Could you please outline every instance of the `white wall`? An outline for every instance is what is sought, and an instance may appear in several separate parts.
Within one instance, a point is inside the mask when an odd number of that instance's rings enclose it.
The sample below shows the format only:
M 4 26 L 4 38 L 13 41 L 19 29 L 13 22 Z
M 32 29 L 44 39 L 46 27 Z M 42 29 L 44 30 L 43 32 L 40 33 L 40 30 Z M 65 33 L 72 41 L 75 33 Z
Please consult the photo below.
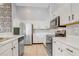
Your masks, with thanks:
M 43 8 L 31 7 L 18 7 L 17 5 L 16 10 L 18 17 L 19 18 L 21 19 L 21 22 L 28 23 L 32 23 L 34 27 L 32 28 L 37 29 L 44 29 L 45 27 L 45 29 L 49 28 L 49 23 L 50 25 L 49 18 L 48 9 L 47 8 Z

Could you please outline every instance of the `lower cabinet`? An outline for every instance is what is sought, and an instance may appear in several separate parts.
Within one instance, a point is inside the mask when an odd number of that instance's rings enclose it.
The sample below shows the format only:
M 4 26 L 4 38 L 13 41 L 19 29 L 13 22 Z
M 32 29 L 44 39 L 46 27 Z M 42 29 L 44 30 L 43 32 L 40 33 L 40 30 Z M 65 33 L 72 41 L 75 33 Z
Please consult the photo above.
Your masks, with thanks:
M 71 54 L 72 52 L 70 48 L 70 50 L 66 49 L 70 47 L 71 46 L 67 47 L 68 46 L 56 40 L 53 40 L 53 53 L 52 51 L 54 57 L 55 56 L 73 56 L 73 54 Z M 78 52 L 78 51 L 77 50 L 77 52 Z M 71 53 L 69 53 L 69 52 L 70 52 Z
M 18 40 L 15 40 L 13 43 L 13 56 L 18 56 Z
M 53 56 L 62 56 L 62 51 L 60 43 L 57 41 L 53 41 Z
M 46 34 L 42 33 L 34 33 L 33 36 L 33 43 L 45 43 L 46 39 Z
M 0 56 L 12 56 L 12 50 L 10 49 L 6 50 L 8 51 L 4 51 L 4 52 L 0 54 Z
M 13 40 L 15 41 L 12 41 L 0 47 L 0 56 L 18 56 L 18 40 Z
M 12 42 L 8 42 L 10 43 L 4 45 L 0 47 L 0 56 L 12 56 Z

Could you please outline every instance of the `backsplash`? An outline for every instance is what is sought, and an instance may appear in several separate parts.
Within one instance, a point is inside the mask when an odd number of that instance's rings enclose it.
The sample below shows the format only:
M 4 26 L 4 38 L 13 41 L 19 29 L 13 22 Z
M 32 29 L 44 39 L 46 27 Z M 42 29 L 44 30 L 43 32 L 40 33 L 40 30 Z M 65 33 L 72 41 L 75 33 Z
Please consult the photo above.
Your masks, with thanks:
M 0 6 L 0 33 L 11 32 L 12 30 L 12 11 L 11 4 L 9 3 L 5 3 L 1 5 Z
M 68 26 L 66 29 L 66 33 L 68 34 L 65 35 L 69 36 L 70 35 L 79 36 L 79 24 L 75 24 L 75 25 Z

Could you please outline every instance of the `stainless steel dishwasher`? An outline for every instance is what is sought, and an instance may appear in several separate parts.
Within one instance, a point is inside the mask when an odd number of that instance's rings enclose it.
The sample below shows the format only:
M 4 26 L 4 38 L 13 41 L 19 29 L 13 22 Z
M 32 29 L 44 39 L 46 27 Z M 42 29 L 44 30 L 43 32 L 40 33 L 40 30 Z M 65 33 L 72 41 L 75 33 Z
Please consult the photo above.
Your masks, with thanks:
M 24 54 L 24 36 L 19 38 L 18 39 L 18 55 L 21 56 Z

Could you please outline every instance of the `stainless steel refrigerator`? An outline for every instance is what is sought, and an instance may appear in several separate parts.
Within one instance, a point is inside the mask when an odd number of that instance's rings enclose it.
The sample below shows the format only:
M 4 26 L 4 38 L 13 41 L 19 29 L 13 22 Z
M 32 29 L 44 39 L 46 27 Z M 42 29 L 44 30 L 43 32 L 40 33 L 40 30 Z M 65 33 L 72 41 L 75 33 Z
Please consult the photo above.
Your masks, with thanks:
M 32 38 L 33 40 L 32 36 L 33 37 L 32 31 L 33 25 L 29 23 L 25 24 L 26 23 L 21 23 L 20 26 L 22 29 L 21 30 L 21 34 L 24 34 L 25 35 L 25 39 L 24 44 L 32 44 L 32 40 L 33 42 Z

